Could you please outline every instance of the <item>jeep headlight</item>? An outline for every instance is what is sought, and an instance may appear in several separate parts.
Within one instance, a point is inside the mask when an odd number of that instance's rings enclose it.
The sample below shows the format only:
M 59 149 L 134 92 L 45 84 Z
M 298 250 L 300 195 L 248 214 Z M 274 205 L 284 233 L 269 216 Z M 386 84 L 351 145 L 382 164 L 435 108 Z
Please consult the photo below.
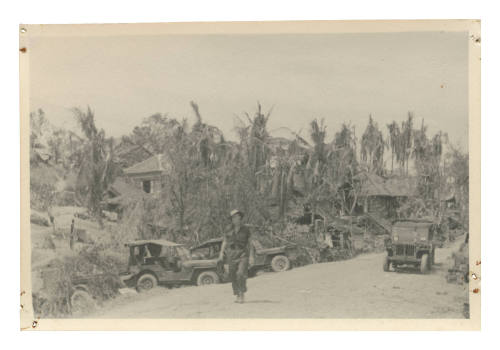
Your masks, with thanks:
M 396 243 L 397 242 L 399 237 L 398 236 L 394 236 L 393 239 Z

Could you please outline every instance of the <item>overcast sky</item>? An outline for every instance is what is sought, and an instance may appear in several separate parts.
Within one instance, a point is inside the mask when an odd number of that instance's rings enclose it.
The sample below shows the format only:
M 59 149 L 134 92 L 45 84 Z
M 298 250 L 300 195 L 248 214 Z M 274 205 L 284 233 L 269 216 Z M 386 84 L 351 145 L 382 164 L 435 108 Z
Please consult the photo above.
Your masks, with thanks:
M 31 109 L 43 108 L 49 120 L 58 126 L 72 126 L 75 120 L 69 108 L 90 106 L 95 111 L 97 124 L 113 137 L 127 134 L 146 117 L 157 112 L 166 113 L 173 117 L 195 120 L 188 101 L 197 101 L 205 122 L 218 126 L 231 139 L 235 139 L 235 116 L 247 111 L 252 115 L 259 100 L 266 109 L 275 106 L 269 124 L 270 131 L 285 126 L 306 137 L 309 123 L 313 118 L 325 118 L 329 141 L 344 121 L 356 125 L 356 135 L 361 136 L 371 113 L 386 134 L 386 125 L 393 120 L 402 121 L 409 111 L 413 111 L 419 124 L 423 117 L 431 134 L 440 129 L 449 133 L 451 141 L 467 148 L 468 88 L 467 33 L 432 33 L 272 35 L 190 35 L 66 38 L 37 38 L 30 41 Z

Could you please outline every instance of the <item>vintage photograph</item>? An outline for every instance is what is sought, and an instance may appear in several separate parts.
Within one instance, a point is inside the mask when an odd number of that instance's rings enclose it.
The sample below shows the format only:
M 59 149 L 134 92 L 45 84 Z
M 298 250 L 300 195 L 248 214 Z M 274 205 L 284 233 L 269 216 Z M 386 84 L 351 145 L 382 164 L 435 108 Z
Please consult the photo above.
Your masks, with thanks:
M 45 320 L 90 321 L 149 319 L 242 320 L 348 319 L 353 320 L 456 320 L 456 328 L 471 327 L 472 297 L 476 297 L 475 321 L 480 317 L 478 292 L 480 255 L 479 207 L 471 207 L 472 199 L 479 196 L 479 176 L 470 177 L 473 153 L 478 165 L 479 125 L 479 92 L 472 84 L 479 81 L 479 48 L 471 49 L 479 41 L 479 22 L 466 21 L 364 22 L 318 22 L 122 25 L 20 25 L 23 174 L 24 183 L 21 267 L 26 304 L 24 317 L 36 326 Z M 476 241 L 474 254 L 468 244 Z

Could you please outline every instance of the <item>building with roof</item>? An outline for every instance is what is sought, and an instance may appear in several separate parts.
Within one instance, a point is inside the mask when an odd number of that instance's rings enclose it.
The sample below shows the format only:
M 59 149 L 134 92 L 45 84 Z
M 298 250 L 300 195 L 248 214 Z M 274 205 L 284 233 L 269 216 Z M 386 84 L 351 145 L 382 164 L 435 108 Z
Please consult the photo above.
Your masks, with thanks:
M 144 194 L 142 190 L 136 187 L 129 179 L 122 177 L 118 177 L 108 188 L 104 196 L 103 203 L 103 208 L 108 211 L 117 213 L 119 219 L 121 217 L 125 208 L 130 204 L 134 203 L 141 199 Z
M 376 214 L 378 216 L 388 218 L 396 216 L 396 211 L 407 199 L 416 195 L 416 182 L 414 178 L 408 177 L 398 177 L 384 178 L 375 174 L 366 172 L 362 172 L 356 176 L 356 180 L 359 181 L 359 189 L 358 200 L 364 213 Z
M 137 188 L 141 188 L 144 193 L 158 193 L 161 189 L 161 177 L 170 169 L 169 162 L 163 154 L 158 154 L 147 158 L 147 159 L 123 170 L 125 175 Z

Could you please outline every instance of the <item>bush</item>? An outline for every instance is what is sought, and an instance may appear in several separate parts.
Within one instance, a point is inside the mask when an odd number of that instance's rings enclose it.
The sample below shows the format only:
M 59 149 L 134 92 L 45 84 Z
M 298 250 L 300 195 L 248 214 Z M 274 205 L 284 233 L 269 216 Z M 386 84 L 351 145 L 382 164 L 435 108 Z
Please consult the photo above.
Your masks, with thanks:
M 381 252 L 385 251 L 385 241 L 390 237 L 386 234 L 387 235 L 374 235 L 370 234 L 364 236 L 362 242 L 362 247 L 356 247 L 356 250 L 361 253 Z
M 57 169 L 53 167 L 43 164 L 37 166 L 33 165 L 30 166 L 30 207 L 43 211 L 52 206 L 55 199 L 56 184 L 59 178 Z
M 44 211 L 51 207 L 54 202 L 55 194 L 55 187 L 50 184 L 43 184 L 31 182 L 30 187 L 30 204 L 31 208 L 34 208 L 41 211 Z
M 77 205 L 77 201 L 75 192 L 64 190 L 66 191 L 56 192 L 54 195 L 54 200 L 56 205 L 61 206 L 72 206 Z
M 40 215 L 35 213 L 31 213 L 30 216 L 30 222 L 37 225 L 50 227 L 48 219 Z

